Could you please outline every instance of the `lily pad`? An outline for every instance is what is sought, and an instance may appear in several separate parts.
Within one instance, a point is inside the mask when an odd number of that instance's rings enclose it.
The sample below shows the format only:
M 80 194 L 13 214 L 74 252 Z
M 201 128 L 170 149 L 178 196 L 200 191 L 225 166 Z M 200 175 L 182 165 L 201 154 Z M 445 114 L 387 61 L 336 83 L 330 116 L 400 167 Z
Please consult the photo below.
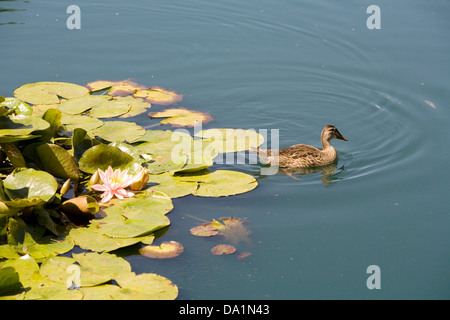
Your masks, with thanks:
M 104 123 L 100 120 L 91 116 L 77 115 L 62 114 L 62 116 L 61 123 L 65 126 L 67 130 L 72 131 L 73 131 L 77 128 L 81 128 L 87 131 L 88 131 L 101 127 Z
M 45 130 L 49 128 L 50 124 L 46 121 L 40 118 L 32 116 L 18 119 L 11 119 L 7 117 L 3 116 L 0 119 L 0 143 L 7 142 L 13 142 L 11 141 L 7 141 L 2 137 L 7 136 L 26 136 L 36 131 Z
M 33 83 L 26 84 L 14 90 L 14 96 L 20 100 L 32 104 L 55 104 L 60 102 L 60 98 L 71 99 L 89 95 L 89 90 L 82 86 L 70 83 L 62 82 L 39 82 Z
M 261 145 L 264 141 L 264 137 L 260 134 L 253 130 L 234 129 L 228 128 L 222 128 L 220 129 L 213 129 L 203 130 L 195 134 L 196 137 L 200 137 L 208 140 L 214 142 L 216 149 L 221 153 L 232 152 L 236 152 L 248 150 L 255 148 Z
M 56 192 L 58 186 L 54 177 L 50 174 L 46 172 L 32 169 L 22 169 L 24 170 L 19 170 L 7 176 L 3 182 L 6 195 L 8 196 L 11 201 L 3 201 L 8 205 L 14 206 L 16 201 L 22 200 L 31 204 L 34 200 L 47 202 L 53 197 Z
M 170 91 L 159 87 L 154 87 L 146 89 L 139 89 L 135 92 L 133 96 L 137 98 L 142 98 L 148 102 L 160 105 L 167 105 L 174 104 L 182 100 L 183 96 L 184 95 L 178 94 L 174 91 Z
M 0 106 L 6 107 L 10 110 L 13 110 L 16 115 L 23 116 L 29 116 L 33 114 L 33 109 L 27 104 L 18 99 L 11 97 L 7 97 L 2 101 L 0 102 Z
M 186 196 L 193 193 L 198 187 L 198 183 L 194 181 L 182 181 L 180 176 L 175 176 L 168 172 L 160 174 L 153 175 L 149 175 L 148 183 L 157 183 L 157 185 L 149 187 L 152 190 L 159 191 L 164 193 L 171 198 L 177 198 L 181 197 Z
M 143 255 L 147 257 L 159 259 L 172 258 L 177 256 L 181 254 L 184 250 L 183 246 L 179 243 L 175 241 L 166 241 L 158 245 L 148 245 L 143 247 L 138 251 Z
M 109 81 L 99 80 L 86 84 L 86 86 L 91 92 L 95 92 L 104 90 L 108 89 L 108 95 L 113 96 L 120 96 L 122 97 L 127 95 L 132 94 L 139 89 L 146 89 L 147 87 L 136 83 L 129 79 L 119 81 Z
M 244 193 L 252 190 L 257 187 L 258 184 L 255 178 L 250 175 L 241 172 L 226 170 L 218 170 L 213 172 L 209 172 L 205 174 L 201 174 L 183 175 L 181 178 L 182 181 L 195 181 L 199 183 L 199 187 L 193 194 L 197 196 L 210 197 L 217 197 L 234 195 Z
M 147 244 L 151 244 L 154 240 L 154 236 L 150 235 L 142 237 L 122 238 L 113 238 L 97 232 L 92 228 L 75 228 L 70 231 L 69 237 L 74 241 L 76 245 L 86 250 L 90 250 L 100 252 L 108 252 L 116 250 L 125 247 L 133 245 L 140 242 Z
M 98 118 L 111 118 L 120 116 L 126 114 L 132 107 L 128 104 L 119 100 L 109 100 L 111 101 L 106 101 L 99 104 L 93 107 L 90 111 L 90 116 Z
M 215 246 L 211 249 L 211 253 L 215 254 L 213 255 L 231 254 L 235 253 L 236 252 L 236 248 L 231 245 L 225 244 L 220 244 Z
M 245 220 L 233 217 L 228 217 L 224 218 L 220 218 L 220 222 L 214 219 L 212 222 L 205 223 L 190 229 L 191 234 L 196 235 L 194 236 L 208 237 L 216 235 L 220 235 L 224 237 L 227 241 L 237 244 L 243 241 L 249 243 L 248 237 L 250 233 L 247 228 L 244 227 L 243 224 Z
M 131 96 L 126 96 L 128 97 L 116 97 L 115 100 L 119 101 L 119 102 L 127 104 L 130 108 L 128 112 L 120 116 L 120 118 L 127 118 L 136 116 L 146 112 L 148 110 L 147 109 L 151 108 L 151 104 L 149 102 L 145 102 L 142 98 L 135 98 Z
M 211 116 L 207 113 L 200 112 L 198 111 L 194 111 L 188 110 L 184 108 L 173 108 L 171 109 L 167 109 L 161 112 L 154 112 L 148 115 L 152 118 L 168 118 L 161 121 L 161 125 L 169 124 L 175 127 L 193 127 L 197 122 L 204 123 L 209 122 L 213 120 Z
M 118 276 L 115 279 L 118 284 L 122 289 L 118 294 L 113 294 L 113 299 L 129 299 L 134 300 L 138 299 L 151 300 L 174 300 L 178 295 L 178 287 L 168 279 L 157 274 L 147 273 L 137 275 L 133 273 L 123 273 Z
M 88 95 L 88 96 L 71 99 L 63 102 L 57 108 L 63 113 L 73 115 L 77 115 L 85 112 L 106 102 L 112 98 L 107 96 L 97 95 Z
M 137 141 L 144 135 L 146 131 L 140 126 L 133 122 L 115 121 L 109 121 L 104 123 L 101 127 L 95 129 L 88 132 L 91 136 L 98 136 L 103 139 L 110 142 L 119 141 L 126 141 L 130 143 Z
M 148 235 L 154 231 L 170 225 L 170 221 L 165 215 L 173 209 L 173 205 L 171 199 L 162 193 L 153 192 L 145 198 L 129 198 L 115 202 L 112 206 L 104 210 L 106 217 L 98 220 L 92 220 L 89 228 L 94 228 L 96 232 L 104 234 L 110 237 L 119 238 L 128 238 Z
M 91 148 L 84 152 L 79 162 L 79 169 L 87 173 L 94 174 L 99 168 L 103 171 L 107 170 L 110 165 L 114 169 L 127 170 L 132 173 L 136 167 L 140 166 L 136 159 L 127 153 L 122 151 L 119 147 L 101 144 Z

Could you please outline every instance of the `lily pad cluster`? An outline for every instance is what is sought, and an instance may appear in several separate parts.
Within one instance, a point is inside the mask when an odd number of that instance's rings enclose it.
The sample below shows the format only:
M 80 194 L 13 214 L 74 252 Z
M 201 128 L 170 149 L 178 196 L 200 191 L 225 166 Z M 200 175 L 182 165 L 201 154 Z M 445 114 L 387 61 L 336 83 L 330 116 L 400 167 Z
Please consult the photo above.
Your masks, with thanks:
M 258 184 L 254 176 L 231 170 L 213 170 L 214 158 L 220 153 L 247 150 L 263 143 L 261 137 L 249 130 L 221 129 L 210 129 L 191 136 L 187 131 L 149 130 L 127 119 L 145 112 L 154 105 L 168 105 L 180 102 L 183 96 L 175 92 L 158 87 L 146 87 L 130 80 L 114 81 L 101 81 L 90 82 L 84 86 L 61 82 L 40 82 L 26 84 L 14 90 L 14 97 L 0 98 L 0 295 L 7 299 L 120 299 L 124 298 L 173 299 L 177 297 L 177 287 L 166 278 L 152 274 L 134 274 L 125 260 L 114 255 L 114 250 L 141 243 L 141 254 L 154 257 L 183 253 L 182 245 L 167 241 L 158 246 L 151 245 L 159 233 L 171 224 L 167 215 L 174 207 L 171 199 L 190 195 L 204 197 L 224 197 L 252 191 Z M 90 187 L 99 183 L 98 173 L 109 168 L 133 175 L 143 174 L 140 180 L 133 183 L 129 198 L 121 199 L 114 198 L 106 203 L 100 202 L 100 194 Z M 157 124 L 190 127 L 197 121 L 208 122 L 213 119 L 207 114 L 182 108 L 173 108 L 149 114 L 150 118 L 166 118 Z M 66 270 L 80 271 L 81 284 L 66 284 L 71 275 Z M 75 246 L 82 248 L 86 253 L 67 256 Z M 226 236 L 226 230 L 222 228 L 221 233 Z

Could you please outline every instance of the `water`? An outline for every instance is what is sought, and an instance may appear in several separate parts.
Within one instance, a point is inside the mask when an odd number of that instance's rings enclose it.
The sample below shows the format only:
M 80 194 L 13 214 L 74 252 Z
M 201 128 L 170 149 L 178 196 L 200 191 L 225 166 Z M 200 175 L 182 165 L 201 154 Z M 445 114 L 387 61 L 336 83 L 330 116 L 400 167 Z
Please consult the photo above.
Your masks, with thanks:
M 185 247 L 185 252 L 177 258 L 158 262 L 138 255 L 135 248 L 121 251 L 137 273 L 154 272 L 167 277 L 179 286 L 181 299 L 450 299 L 449 210 L 448 191 L 450 150 L 448 142 L 450 60 L 449 51 L 450 3 L 446 1 L 320 1 L 209 1 L 203 0 L 181 1 L 49 1 L 2 1 L 0 5 L 0 31 L 2 43 L 1 94 L 7 96 L 19 85 L 37 81 L 64 81 L 82 84 L 99 79 L 115 81 L 133 77 L 137 83 L 173 89 L 185 96 L 180 106 L 211 113 L 215 120 L 203 127 L 280 129 L 280 148 L 300 143 L 320 146 L 320 132 L 324 125 L 334 124 L 349 141 L 334 141 L 340 157 L 335 173 L 324 182 L 320 172 L 293 178 L 286 175 L 261 176 L 259 165 L 218 165 L 214 167 L 243 171 L 258 177 L 259 187 L 252 192 L 232 197 L 212 199 L 189 197 L 174 200 L 175 209 L 169 214 L 172 225 L 161 240 L 179 240 Z M 214 256 L 208 252 L 218 240 L 192 237 L 188 229 L 200 223 L 197 219 L 211 220 L 230 215 L 248 218 L 251 242 L 239 249 L 253 252 L 244 261 L 232 256 Z M 66 9 L 71 3 L 81 7 L 81 30 L 68 30 Z M 368 30 L 366 7 L 376 3 L 381 9 L 381 30 Z M 377 264 L 381 271 L 381 289 L 368 290 L 366 268 Z M 149 127 L 156 122 L 143 115 L 134 121 Z

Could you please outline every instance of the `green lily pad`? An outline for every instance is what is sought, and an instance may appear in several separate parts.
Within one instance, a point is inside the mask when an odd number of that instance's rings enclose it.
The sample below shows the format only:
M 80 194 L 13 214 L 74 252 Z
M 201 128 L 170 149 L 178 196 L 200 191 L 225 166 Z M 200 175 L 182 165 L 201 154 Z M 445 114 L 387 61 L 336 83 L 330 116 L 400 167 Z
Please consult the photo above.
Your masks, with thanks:
M 198 183 L 195 181 L 182 181 L 182 177 L 178 176 L 175 176 L 170 173 L 163 173 L 161 174 L 153 175 L 149 175 L 148 183 L 157 183 L 157 185 L 149 187 L 151 190 L 163 192 L 171 198 L 177 198 L 186 196 L 193 193 L 198 187 Z
M 32 83 L 26 84 L 14 90 L 14 96 L 20 100 L 32 104 L 53 104 L 61 102 L 59 97 L 70 99 L 89 95 L 89 90 L 82 86 L 70 83 L 62 82 L 38 82 L 36 83 Z
M 36 241 L 33 238 L 27 231 L 25 234 L 23 243 L 16 245 L 17 250 L 24 254 L 28 254 L 36 260 L 45 258 L 50 255 L 57 255 L 62 254 L 68 252 L 73 248 L 74 244 L 72 240 L 68 238 L 64 238 L 56 239 L 49 236 L 43 237 Z
M 217 149 L 220 153 L 232 152 L 236 152 L 248 150 L 255 148 L 261 145 L 264 141 L 264 137 L 260 134 L 253 130 L 232 129 L 228 128 L 224 128 L 220 129 L 213 129 L 203 130 L 195 134 L 196 137 L 200 137 L 214 142 Z
M 40 118 L 32 116 L 18 119 L 11 119 L 7 117 L 4 116 L 0 117 L 0 142 L 13 142 L 11 141 L 2 141 L 3 139 L 1 137 L 6 136 L 26 136 L 30 134 L 35 131 L 45 130 L 49 128 L 50 124 L 46 121 Z
M 16 115 L 31 116 L 33 113 L 33 109 L 27 104 L 18 99 L 10 97 L 6 97 L 1 103 L 0 101 L 0 106 L 2 106 L 6 107 L 11 110 L 12 109 Z
M 178 295 L 178 287 L 168 279 L 157 274 L 147 273 L 137 275 L 133 273 L 122 273 L 115 278 L 116 281 L 122 289 L 118 294 L 113 293 L 113 299 L 130 299 L 134 300 L 138 299 L 149 300 L 174 300 Z
M 109 100 L 111 101 L 106 101 L 99 104 L 93 107 L 90 111 L 90 116 L 98 118 L 110 118 L 117 117 L 123 115 L 129 111 L 131 107 L 130 105 L 126 103 L 119 100 Z
M 52 174 L 56 177 L 67 180 L 70 179 L 76 183 L 79 179 L 78 165 L 75 159 L 68 151 L 56 144 L 36 143 L 27 146 L 24 150 L 23 154 L 41 169 Z
M 142 98 L 135 98 L 131 96 L 126 96 L 128 97 L 116 97 L 115 100 L 119 101 L 119 102 L 127 104 L 130 108 L 130 110 L 126 113 L 120 116 L 120 118 L 127 118 L 136 116 L 146 112 L 148 110 L 147 109 L 151 108 L 151 104 L 149 102 L 145 102 Z
M 169 225 L 170 221 L 165 215 L 173 209 L 172 201 L 169 197 L 161 193 L 153 192 L 145 198 L 129 198 L 115 202 L 112 206 L 104 210 L 107 216 L 99 220 L 92 220 L 89 228 L 93 228 L 96 232 L 101 233 L 114 238 L 128 238 L 148 235 L 154 231 Z
M 91 116 L 77 115 L 62 114 L 62 116 L 61 123 L 65 126 L 67 130 L 72 131 L 73 131 L 77 128 L 81 128 L 87 131 L 93 130 L 100 127 L 104 124 L 103 121 L 100 120 Z
M 111 97 L 100 95 L 90 95 L 68 100 L 61 103 L 57 108 L 63 113 L 71 115 L 77 115 L 83 113 L 104 103 L 111 99 Z
M 142 237 L 124 238 L 113 238 L 97 232 L 92 228 L 75 228 L 70 231 L 69 237 L 74 241 L 76 245 L 86 250 L 101 252 L 108 252 L 116 250 L 125 247 L 133 245 L 140 242 L 147 244 L 151 244 L 153 242 L 154 236 L 152 235 Z
M 15 294 L 19 292 L 20 292 L 23 287 L 20 281 L 18 273 L 16 272 L 14 268 L 10 267 L 3 267 L 5 268 L 0 268 L 0 296 L 11 295 Z
M 100 144 L 89 149 L 85 152 L 83 154 L 79 161 L 79 169 L 87 173 L 93 174 L 99 169 L 106 171 L 110 165 L 114 169 L 128 170 L 132 174 L 139 165 L 140 168 L 140 164 L 129 154 L 124 152 L 117 147 L 108 145 Z
M 159 152 L 156 154 L 152 154 L 152 160 L 148 163 L 147 168 L 150 174 L 158 174 L 166 172 L 170 172 L 178 170 L 184 167 L 187 160 L 187 156 L 182 154 L 175 157 L 173 153 L 169 152 Z
M 198 189 L 193 194 L 197 196 L 210 197 L 217 197 L 234 195 L 244 193 L 252 190 L 257 187 L 258 184 L 255 178 L 250 175 L 241 172 L 226 170 L 219 170 L 203 174 L 181 175 L 181 181 L 195 181 L 199 183 Z
M 145 129 L 133 122 L 115 121 L 109 121 L 104 123 L 101 127 L 95 129 L 88 132 L 91 136 L 98 136 L 103 139 L 110 142 L 119 141 L 126 141 L 130 143 L 137 141 L 145 134 Z
M 7 176 L 4 182 L 3 180 L 5 192 L 11 201 L 5 201 L 6 204 L 13 205 L 15 201 L 23 200 L 31 203 L 34 200 L 47 202 L 53 197 L 56 192 L 58 186 L 54 177 L 50 174 L 46 172 L 32 169 L 22 169 L 24 170 L 19 170 Z

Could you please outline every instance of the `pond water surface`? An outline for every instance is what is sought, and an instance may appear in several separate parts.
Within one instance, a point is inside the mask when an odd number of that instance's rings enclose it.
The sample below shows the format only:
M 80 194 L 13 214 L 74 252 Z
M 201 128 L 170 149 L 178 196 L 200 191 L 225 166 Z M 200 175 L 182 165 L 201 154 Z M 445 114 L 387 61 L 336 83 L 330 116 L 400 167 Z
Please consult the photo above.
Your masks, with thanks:
M 210 113 L 214 119 L 203 128 L 279 129 L 280 148 L 299 143 L 320 146 L 320 132 L 325 125 L 334 124 L 349 141 L 333 140 L 340 161 L 331 175 L 318 172 L 307 175 L 261 175 L 259 164 L 215 164 L 213 168 L 236 170 L 255 175 L 260 185 L 250 193 L 224 198 L 203 198 L 190 196 L 174 200 L 174 209 L 169 215 L 171 226 L 165 235 L 154 242 L 173 240 L 183 244 L 185 251 L 177 259 L 153 260 L 139 255 L 136 248 L 121 251 L 136 273 L 154 272 L 170 279 L 179 287 L 179 299 L 450 299 L 449 167 L 450 81 L 450 2 L 442 0 L 377 1 L 223 0 L 182 0 L 122 1 L 45 0 L 39 1 L 0 1 L 0 32 L 2 44 L 0 95 L 11 96 L 15 88 L 26 83 L 41 81 L 61 81 L 83 84 L 97 80 L 120 80 L 131 78 L 141 84 L 172 89 L 185 96 L 179 106 Z M 238 250 L 252 252 L 251 256 L 241 260 L 234 255 L 216 256 L 209 252 L 219 239 L 193 237 L 188 230 L 202 222 L 229 216 L 247 218 L 251 242 L 238 244 Z M 81 8 L 81 30 L 66 28 L 67 7 L 74 4 Z M 374 4 L 380 7 L 381 29 L 369 29 L 365 23 L 370 16 L 365 9 Z M 377 265 L 381 275 L 381 288 L 369 290 L 367 267 Z M 152 126 L 158 122 L 143 115 L 131 120 L 150 129 L 173 129 L 167 126 Z M 152 111 L 165 109 L 155 105 Z

